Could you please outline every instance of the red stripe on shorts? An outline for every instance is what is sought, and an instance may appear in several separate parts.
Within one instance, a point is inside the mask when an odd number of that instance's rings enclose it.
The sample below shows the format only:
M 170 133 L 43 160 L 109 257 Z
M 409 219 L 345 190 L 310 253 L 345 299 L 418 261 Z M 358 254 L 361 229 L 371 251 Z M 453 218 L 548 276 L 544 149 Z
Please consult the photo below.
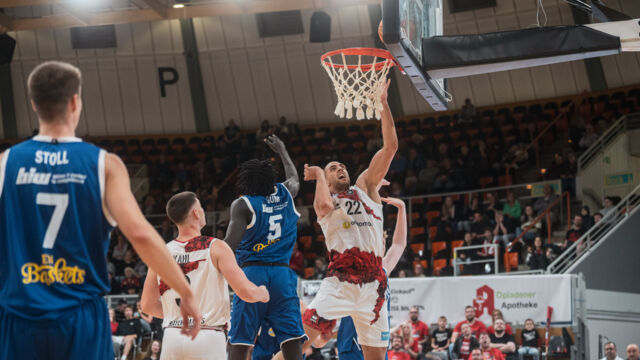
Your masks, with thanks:
M 385 300 L 385 294 L 387 287 L 387 278 L 382 267 L 382 258 L 376 255 L 372 252 L 366 252 L 354 247 L 346 250 L 342 253 L 332 250 L 330 254 L 330 262 L 327 273 L 328 277 L 336 277 L 341 281 L 353 284 L 360 285 L 378 281 L 379 285 L 377 289 L 378 296 L 373 311 L 375 315 L 371 324 L 375 323 L 380 317 L 380 312 Z
M 308 326 L 315 329 L 320 331 L 324 334 L 328 333 L 332 331 L 336 324 L 336 320 L 329 320 L 322 317 L 317 314 L 316 309 L 306 309 L 303 315 L 303 323 Z

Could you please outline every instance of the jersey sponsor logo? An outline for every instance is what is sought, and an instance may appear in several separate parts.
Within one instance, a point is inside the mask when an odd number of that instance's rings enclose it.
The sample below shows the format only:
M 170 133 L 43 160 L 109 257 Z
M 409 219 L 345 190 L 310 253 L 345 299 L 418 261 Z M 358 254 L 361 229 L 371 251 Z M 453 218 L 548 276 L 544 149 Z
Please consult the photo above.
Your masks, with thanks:
M 69 164 L 69 161 L 67 157 L 67 151 L 63 151 L 51 152 L 39 150 L 35 154 L 35 163 L 39 164 L 43 164 L 52 166 L 63 165 Z
M 55 282 L 68 285 L 80 285 L 84 283 L 85 271 L 77 266 L 70 267 L 64 258 L 54 259 L 53 255 L 47 254 L 42 254 L 42 260 L 41 265 L 33 262 L 26 263 L 21 267 L 21 272 L 23 276 L 22 282 L 26 284 L 41 283 L 49 286 Z
M 253 248 L 253 251 L 256 252 L 260 252 L 267 248 L 268 247 L 280 241 L 281 239 L 279 238 L 275 238 L 277 239 L 269 239 L 266 244 L 260 243 L 255 244 Z
M 169 322 L 168 326 L 171 327 L 182 327 L 183 323 L 183 319 L 177 319 L 179 320 L 174 320 L 170 322 Z M 189 318 L 189 325 L 192 326 L 194 325 L 194 320 L 193 318 Z M 205 325 L 206 319 L 203 317 L 200 322 L 201 325 Z
M 361 222 L 353 220 L 350 222 L 345 221 L 342 225 L 344 229 L 348 229 L 352 226 L 363 227 L 371 227 L 374 225 L 369 221 L 365 221 Z
M 386 331 L 381 333 L 381 340 L 384 341 L 388 341 L 390 338 L 390 332 L 388 331 Z
M 31 167 L 28 172 L 24 167 L 20 167 L 16 180 L 16 185 L 34 184 L 37 185 L 49 185 L 51 179 L 52 173 L 38 173 L 34 167 Z

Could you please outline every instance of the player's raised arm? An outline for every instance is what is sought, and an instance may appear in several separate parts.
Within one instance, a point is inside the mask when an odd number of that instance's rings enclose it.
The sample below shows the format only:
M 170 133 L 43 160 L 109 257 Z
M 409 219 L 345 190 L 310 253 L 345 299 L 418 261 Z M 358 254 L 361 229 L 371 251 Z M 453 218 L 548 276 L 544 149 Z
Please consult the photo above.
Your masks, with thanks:
M 256 286 L 253 282 L 249 281 L 245 274 L 236 262 L 234 254 L 229 246 L 224 241 L 216 241 L 211 247 L 210 253 L 213 264 L 222 274 L 233 290 L 243 301 L 251 303 L 258 302 L 263 302 L 265 303 L 269 301 L 269 294 L 265 286 Z
M 382 130 L 383 146 L 374 156 L 371 161 L 367 172 L 362 174 L 357 180 L 356 185 L 367 192 L 367 193 L 375 202 L 380 202 L 378 193 L 376 189 L 378 185 L 384 178 L 388 170 L 392 160 L 398 148 L 398 140 L 393 118 L 387 100 L 387 91 L 391 80 L 388 80 L 380 95 L 383 108 L 381 116 L 381 126 Z
M 159 234 L 145 218 L 140 209 L 130 189 L 130 182 L 127 170 L 124 164 L 117 155 L 107 154 L 105 161 L 105 201 L 107 209 L 114 218 L 123 234 L 127 237 L 145 264 L 159 275 L 167 285 L 176 290 L 182 299 L 180 307 L 183 317 L 183 333 L 195 338 L 200 329 L 201 314 L 195 301 L 195 297 L 180 268 L 171 256 Z M 188 316 L 195 320 L 193 328 L 189 328 Z
M 287 151 L 284 143 L 275 135 L 270 135 L 264 140 L 267 145 L 275 152 L 279 155 L 283 164 L 286 178 L 284 184 L 295 199 L 299 191 L 300 185 L 299 177 L 296 169 L 294 164 Z
M 224 240 L 235 253 L 241 241 L 248 226 L 251 222 L 253 215 L 243 198 L 238 198 L 232 202 L 230 212 L 230 220 Z
M 381 198 L 383 202 L 396 207 L 398 211 L 392 244 L 383 259 L 383 268 L 389 273 L 393 271 L 405 249 L 407 241 L 407 225 L 405 203 L 401 200 L 396 198 L 392 198 Z
M 305 163 L 304 168 L 304 181 L 316 181 L 316 190 L 313 204 L 318 221 L 331 212 L 335 206 L 326 180 L 324 171 L 319 166 L 309 166 Z
M 149 269 L 145 280 L 142 294 L 141 299 L 141 307 L 143 312 L 157 318 L 162 318 L 164 317 L 162 305 L 160 298 L 161 297 L 158 286 L 157 275 L 152 269 Z

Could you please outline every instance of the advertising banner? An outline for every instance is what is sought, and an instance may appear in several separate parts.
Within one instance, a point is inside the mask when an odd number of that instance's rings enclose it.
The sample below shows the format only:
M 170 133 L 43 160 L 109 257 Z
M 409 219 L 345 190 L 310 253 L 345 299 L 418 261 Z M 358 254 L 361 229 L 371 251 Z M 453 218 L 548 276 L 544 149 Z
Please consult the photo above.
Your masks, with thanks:
M 411 306 L 419 306 L 421 320 L 428 324 L 435 324 L 440 316 L 446 316 L 450 325 L 464 320 L 464 307 L 473 306 L 479 319 L 487 325 L 491 324 L 491 314 L 495 308 L 501 310 L 507 322 L 522 324 L 529 317 L 539 324 L 546 322 L 546 310 L 548 305 L 554 308 L 552 325 L 568 325 L 573 323 L 572 275 L 516 275 L 510 276 L 447 277 L 437 278 L 392 278 L 389 282 L 391 327 L 408 319 L 408 313 Z M 320 281 L 303 281 L 302 286 L 302 298 L 308 305 L 320 286 Z

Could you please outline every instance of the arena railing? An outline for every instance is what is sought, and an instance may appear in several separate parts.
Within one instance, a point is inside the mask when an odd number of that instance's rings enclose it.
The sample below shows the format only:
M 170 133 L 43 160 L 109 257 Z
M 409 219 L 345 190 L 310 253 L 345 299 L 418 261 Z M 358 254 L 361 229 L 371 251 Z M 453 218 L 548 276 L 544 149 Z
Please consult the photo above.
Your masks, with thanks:
M 558 274 L 565 273 L 581 258 L 590 254 L 593 250 L 594 246 L 604 239 L 610 232 L 614 228 L 634 211 L 640 202 L 640 184 L 635 189 L 628 194 L 617 206 L 603 217 L 599 222 L 595 224 L 584 234 L 551 263 L 547 269 L 547 273 Z
M 129 304 L 135 306 L 135 304 L 138 300 L 140 296 L 141 295 L 134 294 L 136 295 L 109 295 L 105 296 L 105 300 L 107 303 L 108 308 L 116 308 L 120 300 L 124 300 Z M 135 312 L 135 307 L 134 310 Z
M 493 263 L 493 271 L 495 275 L 499 273 L 499 244 L 490 244 L 488 245 L 477 245 L 458 247 L 453 249 L 453 261 L 452 263 L 454 276 L 459 276 L 460 267 L 467 265 L 480 264 L 486 264 L 485 269 L 487 265 Z M 493 252 L 493 259 L 476 260 L 462 261 L 459 260 L 458 253 L 459 251 L 477 249 L 488 249 L 490 248 Z M 486 270 L 485 275 L 487 274 Z
M 618 137 L 618 135 L 632 129 L 640 128 L 640 113 L 635 113 L 633 114 L 628 114 L 623 116 L 612 125 L 598 138 L 596 142 L 589 147 L 578 159 L 578 167 L 580 171 L 584 169 L 611 143 Z

